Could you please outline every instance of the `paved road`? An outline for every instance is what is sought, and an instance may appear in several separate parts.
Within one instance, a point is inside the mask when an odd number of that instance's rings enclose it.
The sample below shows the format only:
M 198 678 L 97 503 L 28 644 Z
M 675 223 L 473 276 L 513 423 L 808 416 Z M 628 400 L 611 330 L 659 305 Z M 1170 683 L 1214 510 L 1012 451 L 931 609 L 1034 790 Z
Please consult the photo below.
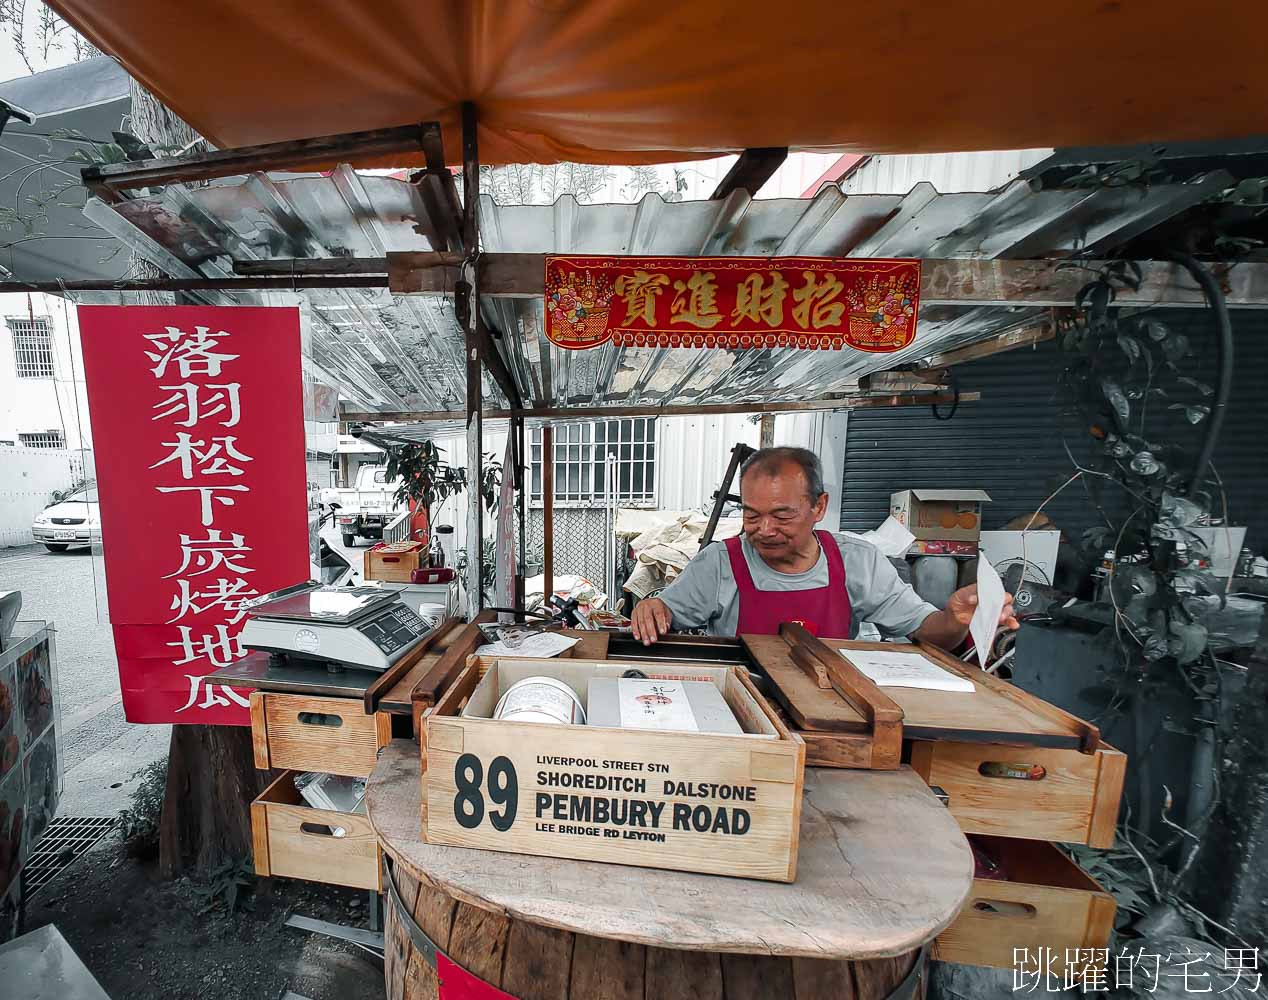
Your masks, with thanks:
M 23 620 L 47 620 L 55 624 L 64 783 L 61 816 L 107 816 L 128 805 L 135 772 L 167 753 L 169 726 L 137 726 L 127 723 L 123 714 L 112 634 L 109 625 L 98 620 L 98 595 L 103 618 L 106 604 L 100 579 L 94 580 L 94 561 L 87 549 L 51 554 L 41 546 L 0 549 L 0 590 L 17 589 L 23 591 Z

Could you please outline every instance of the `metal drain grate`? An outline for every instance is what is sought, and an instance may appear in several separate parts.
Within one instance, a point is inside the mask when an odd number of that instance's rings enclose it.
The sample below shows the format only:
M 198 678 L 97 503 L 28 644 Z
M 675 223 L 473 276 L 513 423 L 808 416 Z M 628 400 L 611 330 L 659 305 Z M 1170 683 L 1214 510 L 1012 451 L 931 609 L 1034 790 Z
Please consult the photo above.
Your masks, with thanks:
M 23 871 L 24 894 L 28 899 L 90 849 L 114 828 L 117 819 L 110 817 L 59 817 L 54 819 L 26 862 Z

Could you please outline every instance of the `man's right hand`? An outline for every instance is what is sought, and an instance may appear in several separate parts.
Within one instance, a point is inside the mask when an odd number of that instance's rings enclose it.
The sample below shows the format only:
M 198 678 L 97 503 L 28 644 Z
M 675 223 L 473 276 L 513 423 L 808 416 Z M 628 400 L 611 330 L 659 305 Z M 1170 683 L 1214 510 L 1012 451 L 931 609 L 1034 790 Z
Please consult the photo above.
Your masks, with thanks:
M 648 598 L 639 602 L 635 608 L 632 619 L 632 630 L 634 638 L 646 645 L 650 645 L 670 630 L 673 618 L 671 609 L 660 598 Z

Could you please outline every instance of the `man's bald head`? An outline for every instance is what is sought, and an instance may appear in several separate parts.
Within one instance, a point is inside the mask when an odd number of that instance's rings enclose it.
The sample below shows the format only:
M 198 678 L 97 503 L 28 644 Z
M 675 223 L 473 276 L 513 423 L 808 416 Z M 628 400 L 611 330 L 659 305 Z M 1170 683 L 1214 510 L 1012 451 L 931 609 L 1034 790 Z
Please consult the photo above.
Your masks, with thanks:
M 821 463 L 816 455 L 807 449 L 794 447 L 773 447 L 759 450 L 746 460 L 741 469 L 740 479 L 741 483 L 752 474 L 773 478 L 799 474 L 804 478 L 807 499 L 814 505 L 825 493 Z

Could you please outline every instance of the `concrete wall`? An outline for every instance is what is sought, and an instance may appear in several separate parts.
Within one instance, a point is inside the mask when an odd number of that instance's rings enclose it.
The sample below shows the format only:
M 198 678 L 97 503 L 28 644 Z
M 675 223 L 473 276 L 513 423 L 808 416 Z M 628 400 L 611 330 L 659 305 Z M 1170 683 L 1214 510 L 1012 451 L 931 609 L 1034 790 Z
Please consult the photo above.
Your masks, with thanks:
M 66 489 L 82 475 L 84 456 L 80 453 L 62 449 L 40 449 L 0 446 L 0 547 L 6 547 L 35 544 L 30 530 L 34 516 L 49 503 L 52 491 Z
M 68 448 L 92 447 L 78 327 L 74 305 L 56 296 L 37 294 L 0 294 L 0 442 L 20 443 L 20 433 L 62 432 Z M 53 332 L 55 378 L 17 378 L 12 336 L 7 322 L 9 318 L 28 319 L 32 316 L 49 318 Z M 6 488 L 6 474 L 0 468 L 0 491 Z

